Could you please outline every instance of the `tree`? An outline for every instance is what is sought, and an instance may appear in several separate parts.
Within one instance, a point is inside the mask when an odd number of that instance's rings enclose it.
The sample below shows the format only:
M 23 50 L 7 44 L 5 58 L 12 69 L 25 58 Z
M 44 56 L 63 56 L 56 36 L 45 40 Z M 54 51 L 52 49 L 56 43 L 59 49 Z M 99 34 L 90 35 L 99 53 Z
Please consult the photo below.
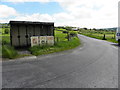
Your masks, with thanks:
M 68 26 L 66 26 L 65 29 L 69 31 L 73 30 L 72 29 L 72 27 Z
M 97 29 L 95 28 L 92 29 L 95 31 L 97 31 Z
M 85 30 L 87 30 L 87 28 L 82 28 Z

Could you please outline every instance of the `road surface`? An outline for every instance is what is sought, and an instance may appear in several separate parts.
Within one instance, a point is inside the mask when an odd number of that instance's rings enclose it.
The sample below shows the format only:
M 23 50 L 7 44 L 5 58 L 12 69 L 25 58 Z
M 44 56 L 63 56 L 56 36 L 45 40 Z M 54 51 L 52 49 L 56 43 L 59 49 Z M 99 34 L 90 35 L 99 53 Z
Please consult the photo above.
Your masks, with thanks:
M 3 62 L 2 73 L 3 78 L 2 83 L 2 87 L 5 88 L 117 88 L 118 86 L 118 47 L 115 46 L 108 42 L 91 38 L 85 36 L 79 35 L 79 39 L 80 38 L 82 42 L 82 46 L 76 48 L 76 49 L 58 53 L 43 56 L 39 56 L 36 58 L 32 58 L 28 60 L 24 60 L 8 61 Z

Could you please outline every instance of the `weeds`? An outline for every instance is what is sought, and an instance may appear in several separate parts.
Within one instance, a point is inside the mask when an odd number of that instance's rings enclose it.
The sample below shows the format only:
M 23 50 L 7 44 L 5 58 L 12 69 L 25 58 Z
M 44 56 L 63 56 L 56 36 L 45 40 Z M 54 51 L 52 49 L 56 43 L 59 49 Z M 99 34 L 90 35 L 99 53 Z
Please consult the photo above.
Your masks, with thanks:
M 62 51 L 74 48 L 80 45 L 80 42 L 78 38 L 76 37 L 75 37 L 70 41 L 64 41 L 56 43 L 54 46 L 43 46 L 45 47 L 37 46 L 32 47 L 29 49 L 32 53 L 32 54 L 37 56 L 38 55 L 49 54 L 50 53 Z
M 7 58 L 13 59 L 14 58 L 18 56 L 18 53 L 17 52 L 14 48 L 14 47 L 7 45 L 2 45 L 2 57 Z

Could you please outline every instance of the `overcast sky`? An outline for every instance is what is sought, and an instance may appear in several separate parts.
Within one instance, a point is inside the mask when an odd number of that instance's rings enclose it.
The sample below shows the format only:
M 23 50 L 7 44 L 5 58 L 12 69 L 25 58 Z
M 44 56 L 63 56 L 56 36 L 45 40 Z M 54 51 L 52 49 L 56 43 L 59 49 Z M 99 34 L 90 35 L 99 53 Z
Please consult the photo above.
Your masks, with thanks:
M 42 21 L 49 22 L 54 22 L 55 24 L 55 26 L 60 26 L 64 25 L 81 27 L 94 28 L 102 28 L 117 27 L 118 23 L 118 1 L 120 0 L 0 0 L 0 23 L 5 23 L 10 21 L 11 20 L 31 21 L 37 21 L 44 22 Z

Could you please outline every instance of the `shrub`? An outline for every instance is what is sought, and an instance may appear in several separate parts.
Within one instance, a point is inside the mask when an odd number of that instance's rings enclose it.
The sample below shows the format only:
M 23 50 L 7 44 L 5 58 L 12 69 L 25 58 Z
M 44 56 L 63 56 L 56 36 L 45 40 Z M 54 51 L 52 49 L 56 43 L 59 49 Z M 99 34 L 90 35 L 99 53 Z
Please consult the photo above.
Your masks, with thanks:
M 14 58 L 19 54 L 17 52 L 14 48 L 14 47 L 7 45 L 3 45 L 2 48 L 2 57 L 7 58 L 13 59 Z
M 68 26 L 66 26 L 65 29 L 69 31 L 73 30 L 72 29 L 72 27 Z
M 10 31 L 8 31 L 10 30 L 6 28 L 4 31 L 4 34 L 9 34 Z
M 10 46 L 10 36 L 3 36 L 1 37 L 2 41 L 1 39 L 2 43 L 2 45 L 8 45 L 9 44 Z
M 29 49 L 32 52 L 33 55 L 39 55 L 39 54 L 43 54 L 49 51 L 48 49 L 50 46 L 47 45 L 41 46 L 38 45 L 38 46 L 33 46 L 33 47 L 31 47 Z M 52 47 L 52 46 L 51 47 Z
M 73 36 L 77 36 L 77 33 L 73 31 L 71 31 L 70 34 L 70 36 L 75 37 Z
M 68 33 L 68 31 L 63 31 L 63 33 Z

